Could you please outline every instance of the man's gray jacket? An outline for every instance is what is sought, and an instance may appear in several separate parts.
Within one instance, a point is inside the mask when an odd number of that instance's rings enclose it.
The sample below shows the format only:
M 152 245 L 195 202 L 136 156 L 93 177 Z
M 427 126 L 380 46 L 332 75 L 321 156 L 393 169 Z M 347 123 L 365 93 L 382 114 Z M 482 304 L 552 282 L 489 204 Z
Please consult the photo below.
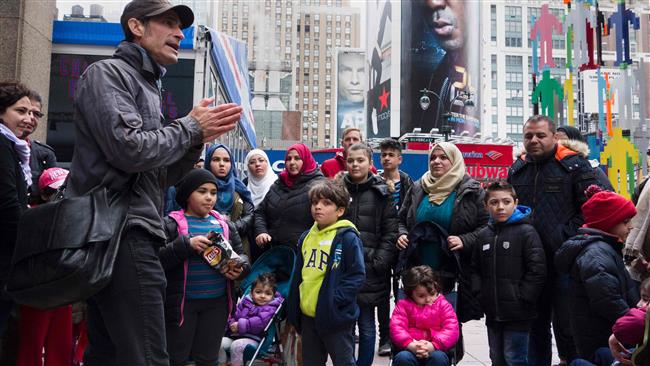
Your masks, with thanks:
M 107 177 L 109 187 L 124 190 L 132 176 L 141 173 L 133 186 L 127 220 L 127 226 L 138 226 L 161 238 L 165 238 L 162 222 L 164 191 L 168 186 L 173 184 L 192 168 L 200 154 L 202 146 L 202 132 L 197 121 L 190 117 L 181 118 L 163 126 L 163 117 L 161 111 L 160 79 L 165 70 L 154 62 L 143 48 L 131 42 L 121 42 L 112 58 L 99 61 L 90 65 L 80 78 L 75 97 L 76 141 L 67 193 L 70 197 L 81 195 L 98 185 Z

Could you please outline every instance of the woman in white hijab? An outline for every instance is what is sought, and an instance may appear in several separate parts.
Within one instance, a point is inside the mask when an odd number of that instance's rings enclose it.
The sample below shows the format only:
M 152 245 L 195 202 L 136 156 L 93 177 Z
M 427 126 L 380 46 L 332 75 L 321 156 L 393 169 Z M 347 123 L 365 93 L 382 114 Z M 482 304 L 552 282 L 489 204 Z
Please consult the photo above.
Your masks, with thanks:
M 247 187 L 251 193 L 253 202 L 256 208 L 265 196 L 272 184 L 276 181 L 277 177 L 270 166 L 267 154 L 262 150 L 258 149 L 254 149 L 247 154 L 245 161 L 247 168 Z

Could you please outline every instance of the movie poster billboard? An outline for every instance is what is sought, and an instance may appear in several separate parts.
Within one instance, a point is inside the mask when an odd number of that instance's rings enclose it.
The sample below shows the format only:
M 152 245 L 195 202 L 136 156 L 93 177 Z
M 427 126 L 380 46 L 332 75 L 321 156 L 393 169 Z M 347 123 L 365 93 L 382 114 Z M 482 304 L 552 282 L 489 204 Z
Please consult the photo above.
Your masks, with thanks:
M 383 0 L 371 1 L 366 3 L 367 15 L 366 19 L 367 25 L 367 45 L 366 50 L 367 74 L 366 121 L 368 138 L 399 137 L 399 116 L 393 119 L 391 117 L 393 107 L 391 103 L 399 95 L 399 91 L 395 92 L 391 88 L 392 73 L 397 72 L 399 78 L 399 52 L 397 56 L 398 59 L 393 62 L 392 58 L 393 38 L 395 34 L 399 38 L 399 21 L 393 22 L 395 6 L 399 10 L 400 1 Z M 399 82 L 395 85 L 399 88 Z
M 450 127 L 456 135 L 466 130 L 471 135 L 480 131 L 480 104 L 477 93 L 479 89 L 480 74 L 479 1 L 454 0 L 440 1 L 414 0 L 401 2 L 401 84 L 400 107 L 401 133 L 412 132 L 417 126 L 425 133 L 436 127 L 441 133 L 444 127 Z M 465 96 L 468 92 L 472 94 L 469 99 Z
M 342 131 L 350 127 L 358 128 L 362 131 L 366 131 L 366 121 L 364 117 L 365 85 L 366 75 L 365 64 L 365 53 L 360 49 L 339 49 L 337 53 L 336 61 L 336 83 L 337 97 L 335 106 L 337 133 L 335 141 L 339 139 L 342 135 Z

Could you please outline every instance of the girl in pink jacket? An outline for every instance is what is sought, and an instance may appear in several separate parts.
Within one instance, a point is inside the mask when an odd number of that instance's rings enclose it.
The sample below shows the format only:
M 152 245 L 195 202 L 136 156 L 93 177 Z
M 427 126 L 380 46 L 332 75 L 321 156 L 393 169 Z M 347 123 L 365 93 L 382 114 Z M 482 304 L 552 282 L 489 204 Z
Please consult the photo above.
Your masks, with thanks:
M 455 345 L 459 337 L 459 324 L 453 307 L 440 292 L 440 285 L 430 266 L 418 266 L 410 269 L 403 275 L 403 284 L 407 298 L 398 301 L 391 318 L 390 325 L 390 335 L 395 346 L 401 350 L 394 358 L 393 365 L 398 366 L 415 365 L 438 366 L 447 366 L 450 362 L 445 352 Z

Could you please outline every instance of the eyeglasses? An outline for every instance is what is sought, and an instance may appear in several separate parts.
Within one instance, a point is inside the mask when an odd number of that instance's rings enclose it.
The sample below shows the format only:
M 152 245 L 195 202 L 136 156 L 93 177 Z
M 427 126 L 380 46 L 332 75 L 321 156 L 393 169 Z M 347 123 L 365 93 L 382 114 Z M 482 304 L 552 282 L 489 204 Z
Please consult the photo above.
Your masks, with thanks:
M 34 110 L 31 111 L 33 116 L 38 119 L 40 119 L 45 115 L 42 112 Z

